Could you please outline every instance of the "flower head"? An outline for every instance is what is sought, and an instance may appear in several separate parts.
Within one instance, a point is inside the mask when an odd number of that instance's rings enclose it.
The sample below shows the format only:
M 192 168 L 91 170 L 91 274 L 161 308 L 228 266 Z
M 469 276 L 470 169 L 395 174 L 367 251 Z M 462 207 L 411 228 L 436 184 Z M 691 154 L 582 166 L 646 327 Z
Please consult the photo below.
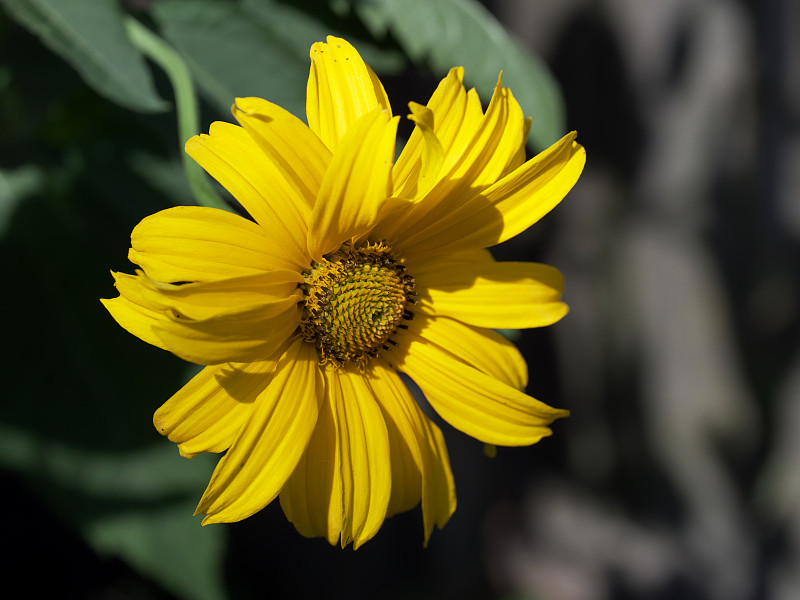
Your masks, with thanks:
M 455 68 L 442 80 L 426 106 L 410 103 L 414 131 L 395 162 L 396 123 L 381 82 L 347 41 L 331 37 L 312 47 L 307 102 L 307 124 L 266 99 L 238 98 L 232 110 L 240 125 L 218 122 L 186 143 L 186 151 L 239 201 L 252 220 L 218 209 L 188 206 L 171 208 L 145 218 L 133 231 L 129 259 L 140 267 L 135 276 L 114 273 L 119 297 L 102 301 L 120 325 L 144 341 L 206 367 L 154 413 L 155 428 L 177 444 L 182 456 L 225 451 L 197 508 L 205 523 L 238 521 L 250 516 L 278 497 L 285 513 L 301 534 L 357 547 L 372 537 L 387 517 L 421 503 L 426 543 L 435 525 L 442 527 L 455 509 L 455 490 L 442 432 L 421 410 L 398 373 L 413 378 L 435 411 L 453 426 L 487 444 L 527 446 L 550 434 L 549 423 L 568 414 L 526 395 L 527 367 L 518 350 L 491 328 L 523 328 L 550 325 L 565 315 L 562 277 L 556 269 L 537 263 L 496 262 L 485 249 L 519 234 L 555 206 L 576 182 L 586 158 L 572 133 L 526 163 L 525 145 L 530 123 L 509 90 L 498 83 L 485 113 L 474 90 L 464 90 L 461 68 Z

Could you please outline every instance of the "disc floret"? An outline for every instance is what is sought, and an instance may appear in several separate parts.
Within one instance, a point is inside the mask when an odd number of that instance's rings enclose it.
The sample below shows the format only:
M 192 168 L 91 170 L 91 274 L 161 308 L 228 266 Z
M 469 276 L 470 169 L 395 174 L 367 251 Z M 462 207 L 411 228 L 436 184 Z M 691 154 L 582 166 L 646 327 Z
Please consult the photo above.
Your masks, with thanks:
M 348 242 L 303 273 L 304 308 L 300 331 L 306 341 L 315 344 L 320 354 L 320 363 L 333 362 L 337 367 L 349 362 L 363 365 L 396 343 L 390 338 L 397 329 L 406 327 L 401 321 L 413 318 L 412 306 L 416 303 L 415 281 L 407 272 L 407 268 L 395 259 L 389 246 L 382 242 L 361 244 L 357 248 Z

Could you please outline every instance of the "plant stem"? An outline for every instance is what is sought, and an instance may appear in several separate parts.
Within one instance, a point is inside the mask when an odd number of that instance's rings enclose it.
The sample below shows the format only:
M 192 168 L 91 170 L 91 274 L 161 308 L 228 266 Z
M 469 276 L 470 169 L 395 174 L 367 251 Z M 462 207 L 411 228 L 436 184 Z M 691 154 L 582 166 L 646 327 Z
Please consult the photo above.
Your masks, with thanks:
M 127 17 L 125 21 L 126 31 L 131 42 L 146 56 L 152 60 L 164 70 L 173 86 L 177 116 L 179 144 L 183 145 L 188 139 L 199 131 L 199 121 L 197 101 L 191 76 L 185 62 L 179 54 L 161 38 L 132 17 Z M 204 171 L 186 153 L 182 151 L 183 167 L 192 192 L 199 205 L 229 210 L 230 208 L 216 193 L 211 186 Z

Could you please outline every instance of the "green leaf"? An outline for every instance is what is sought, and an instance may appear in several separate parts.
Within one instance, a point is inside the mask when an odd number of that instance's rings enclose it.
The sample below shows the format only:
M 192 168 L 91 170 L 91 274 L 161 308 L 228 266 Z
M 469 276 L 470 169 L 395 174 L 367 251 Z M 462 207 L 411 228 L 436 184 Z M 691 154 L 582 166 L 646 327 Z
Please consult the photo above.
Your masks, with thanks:
M 168 161 L 158 156 L 142 151 L 135 150 L 131 152 L 127 158 L 127 163 L 130 169 L 144 181 L 160 192 L 165 198 L 169 198 L 174 205 L 193 205 L 194 199 L 185 172 L 180 162 L 176 161 Z
M 48 46 L 76 69 L 88 85 L 109 99 L 125 107 L 142 112 L 157 112 L 165 110 L 168 106 L 155 91 L 150 73 L 143 58 L 127 39 L 123 26 L 123 14 L 116 0 L 0 0 L 10 15 L 36 35 Z
M 503 72 L 503 84 L 511 89 L 525 112 L 533 117 L 531 135 L 534 146 L 541 149 L 556 141 L 565 133 L 563 101 L 557 84 L 542 61 L 530 54 L 521 44 L 511 37 L 488 11 L 474 0 L 407 0 L 403 2 L 388 0 L 350 0 L 366 25 L 376 37 L 391 32 L 411 58 L 416 63 L 428 63 L 432 69 L 443 74 L 451 67 L 459 65 L 465 67 L 465 79 L 483 94 L 493 89 L 499 73 Z
M 166 442 L 121 454 L 88 451 L 42 437 L 34 433 L 0 423 L 0 467 L 16 471 L 37 482 L 37 486 L 62 515 L 66 513 L 97 553 L 122 558 L 138 571 L 159 583 L 176 596 L 187 599 L 212 600 L 225 597 L 222 568 L 225 545 L 225 529 L 221 527 L 201 527 L 200 518 L 192 518 L 192 513 L 213 467 L 214 456 L 204 455 L 190 461 L 179 456 L 173 444 Z
M 183 54 L 197 82 L 207 97 L 226 115 L 230 114 L 230 108 L 236 97 L 256 96 L 268 99 L 296 114 L 304 114 L 306 80 L 308 72 L 308 48 L 301 54 L 298 48 L 287 44 L 284 39 L 276 35 L 237 4 L 216 2 L 212 0 L 164 0 L 154 4 L 152 14 L 165 38 Z
M 354 16 L 348 21 L 331 14 L 320 15 L 302 10 L 296 6 L 267 0 L 244 0 L 238 3 L 221 2 L 214 0 L 160 0 L 154 4 L 152 14 L 163 36 L 183 54 L 198 84 L 205 95 L 226 117 L 236 97 L 257 96 L 276 103 L 301 118 L 305 113 L 305 95 L 310 63 L 309 50 L 312 43 L 324 40 L 327 34 L 335 34 L 358 20 Z M 364 57 L 374 68 L 382 72 L 397 72 L 406 62 L 396 49 L 383 49 L 367 40 L 356 40 L 348 35 L 348 39 L 356 44 Z
M 298 1 L 290 4 L 272 0 L 241 0 L 241 4 L 246 13 L 254 18 L 303 58 L 307 74 L 310 62 L 309 51 L 312 44 L 319 41 L 325 41 L 328 35 L 334 35 L 345 38 L 356 46 L 363 59 L 375 70 L 383 74 L 400 72 L 407 62 L 397 49 L 382 48 L 369 39 L 362 39 L 363 35 L 354 37 L 352 30 L 355 24 L 360 24 L 354 15 L 323 12 L 319 2 L 314 0 Z
M 122 512 L 99 518 L 85 531 L 86 537 L 98 553 L 121 556 L 139 572 L 158 581 L 168 590 L 177 596 L 189 600 L 218 600 L 226 597 L 222 572 L 222 562 L 225 549 L 225 527 L 201 527 L 199 518 L 190 518 L 196 504 L 196 498 L 188 501 L 140 511 Z
M 130 41 L 149 58 L 164 70 L 173 86 L 178 125 L 178 138 L 181 146 L 200 129 L 198 104 L 192 79 L 188 67 L 180 54 L 156 34 L 133 18 L 126 18 L 125 25 Z M 197 203 L 204 206 L 226 210 L 230 207 L 215 193 L 204 170 L 184 152 L 183 161 L 185 175 Z
M 0 169 L 0 238 L 2 238 L 8 229 L 10 220 L 16 208 L 27 197 L 44 189 L 47 175 L 44 170 L 36 165 L 28 164 L 13 170 Z

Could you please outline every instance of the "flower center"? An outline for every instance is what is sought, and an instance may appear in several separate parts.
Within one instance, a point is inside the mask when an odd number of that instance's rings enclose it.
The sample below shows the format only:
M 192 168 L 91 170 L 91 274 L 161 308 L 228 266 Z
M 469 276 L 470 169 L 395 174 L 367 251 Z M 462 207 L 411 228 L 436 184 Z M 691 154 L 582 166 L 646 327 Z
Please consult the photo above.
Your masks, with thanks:
M 300 330 L 305 340 L 315 344 L 319 351 L 322 363 L 333 361 L 337 366 L 349 362 L 364 364 L 372 357 L 377 357 L 381 349 L 388 350 L 387 344 L 397 345 L 390 337 L 398 327 L 407 328 L 400 321 L 414 317 L 410 307 L 416 303 L 415 281 L 394 258 L 389 247 L 380 242 L 373 244 L 367 243 L 355 248 L 349 242 L 303 273 L 305 281 L 303 287 L 305 301 Z

